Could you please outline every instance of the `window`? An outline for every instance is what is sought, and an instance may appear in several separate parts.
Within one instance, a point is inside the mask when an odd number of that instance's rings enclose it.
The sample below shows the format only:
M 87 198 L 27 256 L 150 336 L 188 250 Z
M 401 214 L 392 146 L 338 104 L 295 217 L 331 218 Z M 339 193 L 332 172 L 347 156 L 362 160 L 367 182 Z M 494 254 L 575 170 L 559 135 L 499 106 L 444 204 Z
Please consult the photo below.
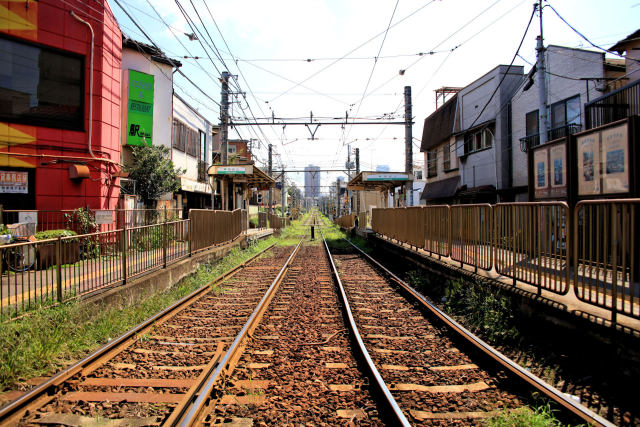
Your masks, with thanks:
M 539 123 L 538 110 L 535 110 L 526 114 L 525 120 L 526 122 L 526 136 L 530 136 L 535 135 L 539 133 Z
M 198 132 L 190 128 L 187 128 L 187 135 L 186 148 L 185 152 L 189 155 L 194 157 L 198 157 L 199 137 Z
M 84 128 L 84 59 L 79 56 L 0 37 L 0 110 L 0 120 L 11 122 L 65 129 L 80 130 Z
M 179 120 L 173 119 L 173 140 L 172 147 L 177 150 L 184 151 L 185 147 L 184 142 L 184 136 L 183 134 L 184 126 Z
M 492 147 L 493 133 L 489 126 L 485 127 L 465 134 L 465 144 L 464 148 L 465 155 L 473 152 L 481 150 Z
M 443 148 L 443 169 L 446 171 L 451 169 L 451 146 L 448 142 Z
M 422 170 L 415 170 L 414 173 L 414 178 L 417 180 L 422 180 Z
M 235 154 L 237 150 L 236 146 L 234 145 L 228 145 L 228 154 Z
M 550 127 L 553 129 L 569 125 L 581 125 L 580 96 L 578 95 L 556 103 L 555 102 L 551 107 Z
M 206 162 L 206 135 L 203 131 L 199 131 L 200 141 L 199 160 L 202 162 Z
M 437 154 L 436 150 L 431 150 L 427 152 L 427 177 L 435 177 L 437 174 Z
M 177 119 L 174 119 L 173 124 L 173 140 L 172 147 L 177 150 L 185 152 L 194 157 L 198 157 L 199 139 L 199 131 L 194 130 L 189 127 Z

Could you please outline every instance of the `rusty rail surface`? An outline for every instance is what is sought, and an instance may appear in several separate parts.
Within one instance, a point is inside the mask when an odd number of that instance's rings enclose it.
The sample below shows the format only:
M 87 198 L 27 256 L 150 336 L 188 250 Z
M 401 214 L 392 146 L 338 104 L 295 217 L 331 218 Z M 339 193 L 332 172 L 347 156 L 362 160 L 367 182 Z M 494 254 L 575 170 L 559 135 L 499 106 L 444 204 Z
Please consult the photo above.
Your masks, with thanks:
M 411 425 L 403 413 L 374 363 L 366 347 L 354 318 L 343 284 L 326 241 L 323 234 L 321 233 L 325 249 L 331 265 L 332 273 L 339 289 L 338 293 L 342 302 L 342 308 L 347 317 L 349 332 L 353 339 L 357 345 L 356 347 L 359 353 L 360 359 L 364 361 L 364 366 L 370 379 L 378 394 L 383 407 L 388 411 L 385 415 L 390 421 L 394 425 L 410 426 Z
M 235 267 L 222 274 L 210 282 L 181 299 L 167 308 L 131 329 L 78 362 L 60 372 L 23 395 L 0 410 L 0 424 L 14 425 L 21 419 L 31 406 L 38 406 L 44 397 L 55 393 L 64 383 L 75 375 L 88 369 L 92 369 L 107 358 L 119 354 L 118 348 L 126 347 L 140 335 L 151 329 L 157 324 L 171 317 L 209 292 L 212 286 L 234 275 L 257 259 L 261 255 L 275 246 L 274 244 L 261 251 Z M 197 387 L 190 389 L 189 393 L 195 393 L 201 384 Z
M 426 251 L 432 256 L 445 257 L 473 267 L 496 272 L 513 280 L 535 286 L 539 295 L 544 290 L 565 296 L 572 289 L 579 300 L 610 311 L 612 324 L 616 324 L 616 317 L 620 314 L 640 319 L 640 279 L 639 272 L 640 258 L 637 237 L 640 199 L 620 199 L 586 201 L 578 203 L 573 209 L 563 202 L 536 202 L 502 203 L 494 205 L 447 205 L 410 208 L 392 208 L 372 209 L 372 230 L 379 234 Z M 422 226 L 416 224 L 416 217 L 422 217 Z
M 392 282 L 396 284 L 403 290 L 402 294 L 414 303 L 418 304 L 432 314 L 450 330 L 462 338 L 476 349 L 488 356 L 491 360 L 516 378 L 520 379 L 526 384 L 555 402 L 573 414 L 591 425 L 604 426 L 614 426 L 609 421 L 577 402 L 567 395 L 531 373 L 498 351 L 454 320 L 428 300 L 420 293 L 409 285 L 371 256 L 363 251 L 349 240 L 345 239 L 357 252 Z
M 224 377 L 229 375 L 230 370 L 230 366 L 243 352 L 242 343 L 253 331 L 259 323 L 264 313 L 268 307 L 279 286 L 290 266 L 292 261 L 297 254 L 306 236 L 306 233 L 298 243 L 274 280 L 230 346 L 221 360 L 194 397 L 190 403 L 179 411 L 174 412 L 171 420 L 166 424 L 185 426 L 198 425 L 203 410 L 210 399 L 216 385 Z

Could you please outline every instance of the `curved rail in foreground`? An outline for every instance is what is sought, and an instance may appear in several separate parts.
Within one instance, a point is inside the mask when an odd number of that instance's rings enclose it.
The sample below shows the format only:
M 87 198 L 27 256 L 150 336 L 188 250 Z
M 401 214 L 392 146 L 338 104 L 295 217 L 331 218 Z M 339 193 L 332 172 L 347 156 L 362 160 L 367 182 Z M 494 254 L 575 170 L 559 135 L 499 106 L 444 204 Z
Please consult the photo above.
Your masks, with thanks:
M 217 365 L 202 387 L 192 397 L 191 403 L 186 405 L 181 411 L 175 411 L 167 421 L 165 425 L 177 426 L 175 425 L 186 426 L 197 425 L 200 417 L 205 406 L 212 393 L 217 382 L 223 378 L 224 371 L 241 356 L 242 350 L 242 343 L 246 338 L 258 325 L 263 315 L 267 309 L 287 271 L 298 252 L 301 245 L 306 236 L 305 234 L 296 246 L 280 271 L 241 330 L 236 337 L 222 359 Z
M 505 368 L 509 372 L 524 381 L 567 410 L 591 425 L 602 426 L 615 426 L 611 422 L 570 398 L 557 389 L 523 368 L 496 350 L 450 317 L 430 302 L 417 291 L 369 255 L 352 243 L 349 239 L 344 239 L 363 256 L 393 280 L 417 302 L 430 311 L 467 341 Z
M 352 337 L 357 344 L 357 348 L 361 357 L 366 363 L 364 364 L 372 381 L 372 383 L 379 395 L 380 402 L 386 407 L 387 411 L 385 415 L 393 425 L 411 426 L 409 422 L 391 393 L 371 358 L 362 338 L 353 316 L 345 291 L 323 233 L 321 233 L 323 239 L 323 243 L 331 264 L 332 272 L 336 280 L 339 290 L 339 295 L 343 305 L 343 309 L 349 321 L 349 330 Z
M 107 356 L 110 352 L 151 325 L 178 310 L 208 291 L 212 285 L 232 276 L 275 245 L 273 244 L 209 282 L 205 285 L 184 297 L 169 307 L 129 330 L 116 339 L 101 347 L 85 358 L 60 372 L 23 395 L 0 410 L 0 424 L 11 422 L 14 418 L 23 416 L 23 412 L 33 403 L 40 398 L 60 386 L 67 380 L 79 372 L 85 367 L 94 363 L 100 359 Z

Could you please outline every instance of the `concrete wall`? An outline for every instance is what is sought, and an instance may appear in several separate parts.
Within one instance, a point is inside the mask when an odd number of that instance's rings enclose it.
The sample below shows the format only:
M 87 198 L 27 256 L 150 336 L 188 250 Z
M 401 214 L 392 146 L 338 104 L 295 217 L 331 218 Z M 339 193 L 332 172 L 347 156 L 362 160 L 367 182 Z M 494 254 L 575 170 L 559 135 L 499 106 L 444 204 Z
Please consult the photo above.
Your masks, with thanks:
M 547 73 L 548 106 L 576 95 L 580 95 L 582 130 L 585 122 L 584 105 L 588 99 L 593 100 L 603 94 L 595 89 L 595 83 L 590 81 L 588 95 L 585 81 L 580 79 L 586 77 L 592 78 L 603 77 L 603 54 L 596 52 L 550 45 L 547 49 L 546 55 Z M 512 99 L 512 138 L 513 186 L 524 186 L 528 184 L 528 177 L 527 154 L 520 149 L 520 138 L 526 137 L 526 125 L 525 118 L 527 113 L 538 109 L 539 104 L 538 87 L 539 72 L 534 77 L 535 84 L 525 92 L 519 87 Z
M 504 188 L 509 184 L 506 172 L 509 166 L 509 157 L 504 157 L 502 152 L 508 152 L 510 142 L 507 137 L 508 121 L 508 103 L 515 89 L 523 80 L 523 66 L 512 66 L 493 98 L 489 101 L 490 97 L 499 84 L 508 67 L 501 64 L 460 91 L 458 95 L 458 113 L 454 129 L 458 132 L 464 132 L 483 123 L 495 120 L 492 147 L 468 154 L 465 158 L 460 158 L 460 166 L 461 184 L 470 188 L 479 186 L 492 185 L 499 189 Z M 456 145 L 458 157 L 464 156 L 464 134 L 459 134 L 456 138 Z M 486 109 L 480 114 L 486 104 Z

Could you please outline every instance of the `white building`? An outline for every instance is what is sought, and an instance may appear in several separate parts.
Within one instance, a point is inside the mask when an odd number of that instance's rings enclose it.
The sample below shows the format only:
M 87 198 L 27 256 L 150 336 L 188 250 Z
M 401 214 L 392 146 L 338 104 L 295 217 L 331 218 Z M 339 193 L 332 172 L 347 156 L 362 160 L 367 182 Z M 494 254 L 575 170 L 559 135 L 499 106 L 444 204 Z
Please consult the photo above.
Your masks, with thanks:
M 180 177 L 181 183 L 180 194 L 175 195 L 179 207 L 184 205 L 188 209 L 210 208 L 212 206 L 211 199 L 212 192 L 207 173 L 207 169 L 212 163 L 212 150 L 214 134 L 218 134 L 218 127 L 214 126 L 194 108 L 174 92 L 173 99 L 173 123 L 171 156 L 175 167 L 185 171 Z
M 552 45 L 548 45 L 545 52 L 546 72 L 548 131 L 547 142 L 584 130 L 584 104 L 602 95 L 604 71 L 604 53 Z M 526 151 L 539 144 L 539 99 L 538 84 L 540 73 L 533 71 L 527 76 L 514 93 L 511 103 L 512 129 L 512 182 L 517 191 L 515 197 L 516 201 L 528 201 L 527 189 L 529 185 L 528 156 Z M 565 169 L 568 160 L 565 153 L 564 159 Z

